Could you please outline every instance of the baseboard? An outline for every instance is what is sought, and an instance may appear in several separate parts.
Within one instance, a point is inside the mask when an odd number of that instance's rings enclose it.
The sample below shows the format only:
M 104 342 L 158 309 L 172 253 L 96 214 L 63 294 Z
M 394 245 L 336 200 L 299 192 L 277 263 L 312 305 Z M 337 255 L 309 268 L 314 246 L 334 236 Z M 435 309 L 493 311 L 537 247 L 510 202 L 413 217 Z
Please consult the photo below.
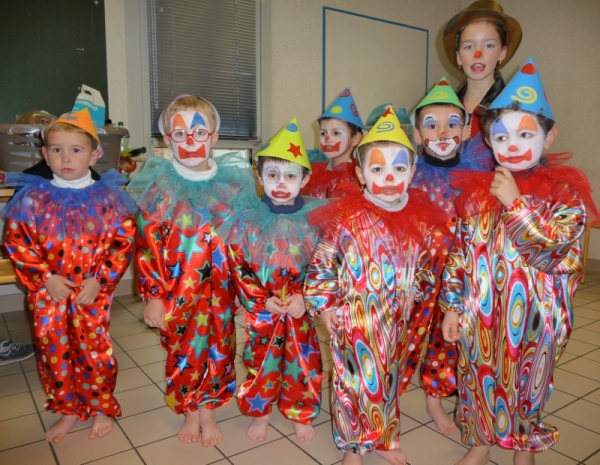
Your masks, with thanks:
M 0 314 L 5 313 L 19 311 L 24 311 L 26 308 L 26 293 L 22 291 L 18 293 L 2 295 L 1 297 L 2 301 L 2 305 L 0 305 Z M 114 295 L 117 296 L 137 294 L 137 292 L 134 279 L 122 279 L 118 284 Z

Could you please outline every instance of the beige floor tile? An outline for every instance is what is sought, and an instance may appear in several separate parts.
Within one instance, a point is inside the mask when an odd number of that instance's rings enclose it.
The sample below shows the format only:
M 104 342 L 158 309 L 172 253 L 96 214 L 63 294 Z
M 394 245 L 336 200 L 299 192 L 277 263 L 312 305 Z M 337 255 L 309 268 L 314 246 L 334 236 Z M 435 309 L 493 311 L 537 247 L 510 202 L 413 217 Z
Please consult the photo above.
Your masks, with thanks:
M 135 349 L 152 346 L 160 344 L 160 340 L 158 335 L 151 331 L 145 333 L 128 336 L 117 337 L 113 337 L 121 347 L 125 351 L 129 351 Z
M 44 430 L 40 421 L 37 413 L 36 413 L 8 420 L 0 423 L 0 451 L 24 445 L 35 441 L 36 442 L 44 439 Z
M 7 322 L 11 320 L 27 319 L 29 317 L 29 313 L 25 310 L 17 310 L 19 311 L 15 311 L 4 313 L 1 315 L 3 316 L 5 321 Z
M 453 464 L 465 454 L 467 449 L 460 444 L 449 438 L 427 427 L 422 426 L 402 435 L 401 442 L 401 448 L 407 453 L 407 458 L 411 465 L 448 464 Z M 424 446 L 429 444 L 430 447 Z M 455 436 L 459 436 L 457 432 Z
M 553 450 L 549 450 L 539 454 L 535 454 L 535 461 L 536 465 L 576 465 L 578 462 L 567 457 Z M 499 465 L 513 465 L 514 451 L 501 448 L 497 446 L 493 446 L 491 450 L 491 461 Z
M 580 305 L 586 308 L 594 310 L 600 310 L 600 301 L 597 300 L 592 302 L 591 302 L 587 300 Z M 575 297 L 574 301 L 578 300 L 577 299 L 577 297 Z M 579 304 L 576 304 L 576 306 L 579 306 Z
M 165 350 L 159 345 L 158 345 L 137 349 L 127 351 L 127 353 L 139 366 L 166 360 L 167 355 Z
M 576 460 L 583 460 L 597 450 L 600 446 L 600 435 L 555 416 L 551 415 L 543 419 L 547 422 L 557 427 L 560 434 L 560 438 L 553 448 L 556 451 Z
M 593 305 L 592 302 L 596 299 L 586 299 L 582 297 L 575 296 L 573 300 L 573 304 L 575 307 L 582 306 L 586 306 Z
M 37 360 L 35 356 L 27 359 L 19 363 L 21 366 L 24 372 L 34 371 L 37 370 Z
M 544 413 L 551 413 L 577 400 L 578 398 L 574 396 L 561 391 L 555 389 L 552 393 L 549 400 L 546 405 L 544 409 Z
M 266 465 L 281 465 L 283 462 L 286 465 L 306 465 L 318 463 L 306 453 L 299 449 L 293 446 L 291 447 L 288 439 L 283 438 L 260 446 L 230 458 L 231 462 L 235 465 L 253 465 L 257 464 Z
M 567 344 L 566 348 L 564 353 L 567 353 L 579 356 L 583 355 L 598 349 L 598 347 L 594 345 L 583 342 L 576 340 L 571 339 Z
M 243 352 L 244 348 L 244 342 L 237 341 L 236 348 L 236 363 L 242 361 Z
M 165 380 L 165 363 L 162 361 L 153 363 L 145 365 L 140 367 L 147 376 L 154 382 L 160 382 Z
M 580 357 L 565 364 L 561 365 L 561 369 L 577 374 L 581 376 L 593 379 L 600 382 L 600 362 L 596 362 L 592 360 Z
M 592 402 L 598 405 L 600 405 L 600 389 L 597 390 L 587 395 L 584 399 L 590 402 Z
M 590 319 L 596 321 L 600 319 L 600 312 L 599 310 L 595 310 L 584 307 L 579 307 L 574 309 L 574 316 L 575 322 L 578 318 L 582 317 L 588 319 Z
M 343 453 L 336 447 L 333 439 L 331 423 L 328 422 L 314 427 L 315 433 L 315 437 L 309 441 L 300 443 L 293 434 L 289 439 L 295 443 L 312 457 L 322 464 L 331 464 L 339 461 L 343 459 Z
M 9 365 L 0 366 L 0 377 L 22 373 L 21 365 L 20 364 L 15 362 L 16 363 L 7 364 Z
M 2 331 L 4 332 L 0 332 L 0 339 L 5 340 L 10 340 L 10 333 L 9 335 L 8 331 Z
M 10 339 L 15 342 L 22 344 L 28 344 L 32 343 L 32 333 L 30 328 L 26 328 L 28 329 L 23 329 L 10 332 Z
M 557 364 L 557 366 L 560 366 L 568 362 L 578 357 L 575 355 L 564 352 L 563 352 Z
M 37 411 L 44 411 L 44 403 L 47 397 L 43 389 L 38 389 L 30 392 L 33 395 L 34 401 Z
M 119 453 L 106 457 L 102 459 L 91 462 L 90 465 L 143 465 L 144 463 L 133 449 L 132 449 L 127 451 Z
M 596 320 L 578 316 L 574 318 L 573 324 L 573 328 L 579 328 L 584 327 L 589 330 L 588 325 L 589 325 L 595 322 Z
M 6 324 L 4 320 L 0 314 L 0 334 L 7 333 L 8 333 L 8 330 Z
M 294 431 L 292 422 L 283 416 L 276 405 L 274 403 L 272 406 L 272 411 L 269 420 L 269 424 L 278 431 L 285 436 L 289 436 L 294 434 Z M 313 427 L 324 423 L 331 423 L 331 416 L 326 412 L 322 410 L 317 418 L 313 422 Z
M 331 387 L 328 386 L 321 389 L 321 409 L 327 412 L 327 413 L 331 413 Z
M 600 449 L 598 452 L 591 457 L 586 460 L 584 465 L 600 465 Z
M 245 379 L 248 373 L 242 362 L 237 362 L 239 363 L 235 363 L 236 379 L 236 383 L 238 387 Z
M 60 443 L 53 446 L 59 461 L 61 465 L 77 465 L 116 454 L 131 449 L 131 445 L 119 427 L 115 426 L 109 434 L 103 438 L 89 439 L 90 428 L 69 433 Z
M 120 346 L 115 340 L 111 338 L 111 342 L 113 354 L 122 353 L 123 351 L 123 350 Z
M 590 352 L 584 355 L 583 357 L 587 359 L 593 360 L 600 363 L 600 349 L 597 349 L 597 350 Z
M 124 391 L 152 384 L 152 380 L 139 368 L 135 367 L 136 368 L 132 368 L 124 370 L 119 370 L 116 386 L 115 393 L 119 393 Z
M 562 370 L 562 368 L 557 368 L 554 372 L 554 376 L 555 388 L 559 390 L 578 397 L 582 397 L 587 394 L 600 387 L 600 383 L 578 375 Z
M 139 321 L 138 318 L 125 309 L 119 312 L 115 312 L 111 308 L 110 325 L 111 329 L 118 325 L 129 323 L 134 323 Z
M 596 332 L 600 332 L 600 321 L 596 321 L 592 323 L 585 326 L 585 329 Z
M 122 305 L 127 308 L 128 308 L 128 304 L 135 303 L 143 303 L 143 301 L 139 295 L 121 295 L 115 297 L 114 300 L 121 305 Z
M 584 328 L 580 328 L 572 331 L 569 339 L 576 340 L 596 346 L 600 346 L 600 333 L 588 330 Z
M 139 448 L 139 451 L 147 465 L 162 465 L 170 463 L 175 464 L 193 464 L 202 465 L 214 462 L 224 457 L 217 448 L 213 447 L 204 448 L 200 443 L 191 443 L 185 444 L 180 442 L 178 437 L 171 437 Z
M 146 324 L 140 321 L 135 321 L 135 322 L 118 325 L 111 327 L 109 332 L 112 337 L 117 339 L 117 341 L 119 337 L 125 337 L 133 335 L 138 334 L 146 333 L 151 331 L 146 325 Z
M 160 381 L 162 382 L 157 382 L 155 383 L 158 388 L 160 389 L 163 394 L 166 394 L 166 382 L 164 381 Z
M 237 399 L 234 397 L 225 405 L 217 409 L 215 413 L 217 423 L 242 415 L 237 404 Z
M 28 391 L 28 388 L 26 380 L 25 375 L 21 373 L 17 373 L 17 374 L 0 377 L 0 397 L 6 396 Z
M 116 397 L 121 406 L 123 417 L 129 416 L 159 408 L 165 405 L 164 394 L 154 385 L 150 385 L 118 393 Z
M 55 465 L 55 460 L 50 445 L 44 441 L 41 441 L 30 444 L 5 451 L 0 452 L 0 463 L 7 465 L 23 465 L 27 464 L 44 465 Z
M 28 372 L 25 373 L 26 378 L 29 385 L 29 389 L 34 390 L 38 389 L 42 389 L 42 386 L 39 374 L 36 369 L 36 371 L 32 371 Z
M 600 434 L 600 405 L 584 400 L 579 400 L 555 412 L 553 415 L 571 422 Z M 600 442 L 598 442 L 598 446 L 600 449 Z
M 135 367 L 136 365 L 134 361 L 129 357 L 127 353 L 123 352 L 119 352 L 121 353 L 114 353 L 114 355 L 117 360 L 119 370 L 123 370 Z
M 597 293 L 593 292 L 590 292 L 588 288 L 583 288 L 585 289 L 578 289 L 576 293 L 576 297 L 579 298 L 588 300 L 593 301 L 597 300 L 600 298 Z
M 403 394 L 400 399 L 400 409 L 402 416 L 407 416 L 420 423 L 425 424 L 432 421 L 431 417 L 427 414 L 425 406 L 425 392 L 420 389 L 414 389 Z M 444 409 L 447 410 L 452 410 L 449 403 L 443 403 Z
M 29 392 L 24 392 L 22 393 L 1 397 L 0 398 L 0 421 L 2 421 L 30 414 L 36 412 L 34 401 L 33 401 Z
M 133 445 L 137 447 L 168 438 L 177 435 L 185 418 L 176 414 L 168 407 L 164 407 L 129 417 L 120 419 L 119 424 Z
M 225 456 L 230 457 L 235 454 L 257 447 L 260 443 L 253 442 L 246 437 L 246 433 L 252 418 L 242 416 L 238 416 L 219 423 L 219 427 L 223 435 L 223 442 L 219 445 L 219 449 Z M 271 427 L 268 427 L 266 443 L 273 441 L 283 436 Z
M 30 330 L 32 326 L 32 325 L 31 321 L 27 318 L 23 317 L 25 318 L 21 318 L 7 321 L 6 324 L 7 329 L 12 333 L 13 331 L 24 330 Z

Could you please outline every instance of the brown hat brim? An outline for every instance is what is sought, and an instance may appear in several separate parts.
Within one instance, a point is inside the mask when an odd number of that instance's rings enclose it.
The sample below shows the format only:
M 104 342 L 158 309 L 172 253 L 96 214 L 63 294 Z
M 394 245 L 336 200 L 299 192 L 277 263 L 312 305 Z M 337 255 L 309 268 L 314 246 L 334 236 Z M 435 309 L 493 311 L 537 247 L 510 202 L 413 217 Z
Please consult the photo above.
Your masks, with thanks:
M 485 9 L 469 10 L 467 9 L 454 16 L 447 24 L 444 30 L 443 37 L 443 43 L 446 54 L 450 62 L 455 68 L 459 69 L 456 54 L 458 48 L 457 39 L 459 33 L 464 27 L 473 22 L 478 21 L 490 21 L 501 25 L 505 30 L 507 34 L 507 53 L 505 58 L 497 67 L 502 68 L 512 57 L 516 52 L 521 42 L 522 36 L 522 30 L 520 25 L 517 20 L 499 11 L 490 9 Z

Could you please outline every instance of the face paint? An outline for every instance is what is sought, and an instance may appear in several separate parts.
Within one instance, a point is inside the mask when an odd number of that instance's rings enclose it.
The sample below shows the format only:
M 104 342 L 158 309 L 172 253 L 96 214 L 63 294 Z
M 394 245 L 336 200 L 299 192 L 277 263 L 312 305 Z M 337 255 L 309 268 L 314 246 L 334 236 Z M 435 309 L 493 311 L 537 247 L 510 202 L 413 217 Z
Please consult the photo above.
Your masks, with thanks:
M 543 131 L 535 117 L 525 111 L 510 111 L 504 113 L 500 119 L 493 122 L 490 131 L 490 143 L 495 156 L 500 165 L 504 166 L 513 171 L 525 170 L 538 164 L 544 148 L 545 136 Z
M 362 172 L 366 187 L 369 192 L 380 199 L 388 203 L 393 204 L 397 203 L 405 192 L 412 177 L 412 167 L 409 161 L 409 153 L 405 147 L 391 146 L 389 147 L 375 147 L 369 151 L 366 157 Z
M 188 136 L 185 142 L 176 142 L 171 139 L 170 141 L 174 156 L 183 165 L 192 168 L 197 166 L 207 161 L 211 146 L 211 136 L 205 142 L 197 142 L 192 136 Z M 171 132 L 175 129 L 182 129 L 188 134 L 198 129 L 206 129 L 209 133 L 211 130 L 208 118 L 203 114 L 195 110 L 183 110 L 176 113 L 171 120 Z
M 333 118 L 321 121 L 320 126 L 320 143 L 321 149 L 329 159 L 335 158 L 344 154 L 350 149 L 350 133 L 349 129 L 345 123 L 339 120 Z
M 436 106 L 431 108 L 431 112 L 423 114 L 421 128 L 419 131 L 426 152 L 432 156 L 441 159 L 448 159 L 455 156 L 460 145 L 463 127 L 462 122 L 463 117 L 461 113 L 457 112 L 456 107 L 446 106 Z
M 277 162 L 269 160 L 263 164 L 261 178 L 266 195 L 272 200 L 274 204 L 283 205 L 293 205 L 302 185 L 303 178 L 301 166 L 297 164 L 288 162 Z

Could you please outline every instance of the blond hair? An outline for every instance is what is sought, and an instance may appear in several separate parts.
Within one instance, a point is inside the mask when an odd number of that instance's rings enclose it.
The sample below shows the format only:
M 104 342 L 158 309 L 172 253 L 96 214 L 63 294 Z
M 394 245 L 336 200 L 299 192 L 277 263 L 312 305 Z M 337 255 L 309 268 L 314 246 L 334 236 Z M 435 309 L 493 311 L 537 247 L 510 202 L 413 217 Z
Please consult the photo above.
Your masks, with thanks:
M 52 132 L 64 131 L 74 133 L 79 133 L 84 134 L 89 137 L 93 151 L 98 147 L 98 141 L 90 133 L 85 130 L 81 128 L 68 123 L 60 122 L 57 123 L 52 123 L 45 127 L 43 134 L 43 138 L 44 146 L 48 148 L 48 135 Z
M 174 100 L 165 110 L 163 114 L 163 126 L 166 133 L 170 133 L 171 129 L 170 125 L 172 117 L 178 112 L 186 110 L 196 110 L 205 114 L 208 118 L 211 125 L 210 130 L 214 132 L 216 129 L 216 116 L 213 107 L 205 100 L 192 96 L 186 96 Z

